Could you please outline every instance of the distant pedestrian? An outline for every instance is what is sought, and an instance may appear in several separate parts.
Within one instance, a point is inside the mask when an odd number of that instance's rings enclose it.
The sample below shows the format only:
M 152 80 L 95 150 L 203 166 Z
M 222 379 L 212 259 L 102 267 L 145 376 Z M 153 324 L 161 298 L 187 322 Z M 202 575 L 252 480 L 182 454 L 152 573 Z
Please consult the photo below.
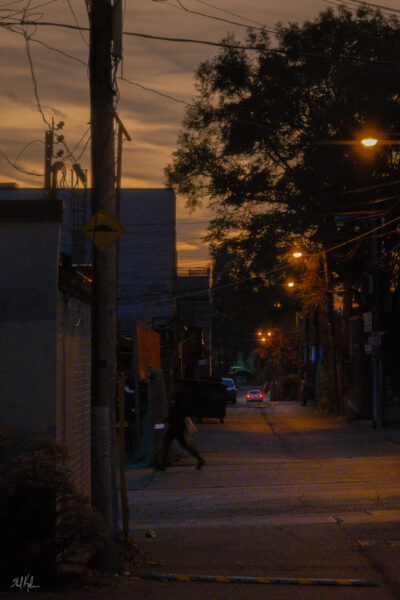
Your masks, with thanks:
M 306 406 L 309 400 L 313 400 L 314 396 L 314 395 L 310 387 L 306 384 L 305 380 L 301 380 L 300 391 L 301 401 L 301 405 Z
M 172 401 L 170 407 L 169 416 L 167 420 L 168 426 L 164 439 L 163 446 L 163 455 L 162 459 L 161 470 L 165 469 L 167 465 L 169 448 L 174 439 L 190 454 L 197 459 L 197 463 L 196 468 L 199 469 L 205 464 L 204 460 L 194 447 L 187 440 L 188 435 L 185 412 L 185 389 L 182 382 L 177 382 L 174 387 L 174 391 Z

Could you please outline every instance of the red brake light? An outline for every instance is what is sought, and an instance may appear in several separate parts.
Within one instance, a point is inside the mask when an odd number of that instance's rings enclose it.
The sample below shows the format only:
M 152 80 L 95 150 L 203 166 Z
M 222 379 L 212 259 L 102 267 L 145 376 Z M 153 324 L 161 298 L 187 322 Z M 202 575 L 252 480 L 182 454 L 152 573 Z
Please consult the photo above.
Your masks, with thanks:
M 251 398 L 251 394 L 249 393 L 247 393 L 246 396 L 247 399 L 250 399 Z
M 260 392 L 258 396 L 261 400 L 263 398 L 263 394 L 261 393 Z

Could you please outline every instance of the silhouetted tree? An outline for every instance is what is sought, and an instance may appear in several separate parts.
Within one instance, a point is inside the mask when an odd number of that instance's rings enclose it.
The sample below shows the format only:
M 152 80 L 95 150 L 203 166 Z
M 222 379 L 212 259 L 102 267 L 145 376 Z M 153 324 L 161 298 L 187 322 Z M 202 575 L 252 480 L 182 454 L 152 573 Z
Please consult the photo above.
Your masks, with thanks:
M 393 139 L 400 120 L 400 89 L 399 66 L 395 59 L 400 50 L 400 21 L 365 6 L 354 12 L 343 7 L 335 11 L 327 10 L 313 20 L 303 24 L 277 25 L 275 45 L 266 31 L 249 31 L 246 43 L 240 43 L 232 36 L 223 41 L 226 45 L 216 57 L 201 64 L 196 73 L 197 95 L 188 109 L 172 162 L 166 169 L 168 183 L 187 198 L 187 206 L 193 208 L 202 203 L 212 206 L 216 215 L 210 224 L 208 242 L 216 263 L 216 276 L 224 282 L 237 282 L 236 291 L 242 281 L 260 297 L 260 287 L 271 290 L 274 285 L 281 284 L 287 271 L 278 270 L 289 247 L 299 242 L 311 252 L 334 248 L 381 224 L 383 218 L 390 222 L 399 215 L 399 185 L 391 185 L 398 180 L 399 146 L 382 144 L 372 151 L 362 148 L 359 142 L 365 133 L 377 132 Z M 367 236 L 326 254 L 330 281 L 333 286 L 343 281 L 349 298 L 357 291 L 362 294 L 366 287 L 372 259 Z M 396 230 L 394 224 L 384 229 L 383 254 L 389 260 L 391 272 L 395 272 L 398 259 L 391 251 Z M 236 313 L 236 321 L 244 318 L 244 303 L 235 308 L 236 301 L 232 293 L 224 307 Z M 398 288 L 398 282 L 391 275 L 386 277 L 386 290 Z M 347 218 L 338 228 L 337 216 Z M 248 290 L 248 305 L 253 301 Z

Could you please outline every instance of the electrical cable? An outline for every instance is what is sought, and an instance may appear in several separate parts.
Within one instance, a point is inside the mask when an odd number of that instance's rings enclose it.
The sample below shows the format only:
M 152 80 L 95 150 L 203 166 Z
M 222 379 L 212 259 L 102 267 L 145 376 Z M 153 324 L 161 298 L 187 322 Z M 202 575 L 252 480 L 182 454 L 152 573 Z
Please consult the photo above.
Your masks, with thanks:
M 4 152 L 0 149 L 0 153 L 5 159 L 7 161 L 9 165 L 18 171 L 25 174 L 39 177 L 43 177 L 45 175 L 42 173 L 38 173 L 32 172 L 27 170 L 22 167 L 20 167 L 11 161 Z
M 18 153 L 17 157 L 14 159 L 14 163 L 16 164 L 22 155 L 29 147 L 35 143 L 39 143 L 43 145 L 44 145 L 44 142 L 42 140 L 36 139 L 35 139 L 25 145 L 22 150 Z
M 249 18 L 243 16 L 233 12 L 217 7 L 217 6 L 203 0 L 194 0 L 199 3 L 210 7 L 221 12 L 243 19 L 258 25 L 261 27 L 264 27 L 264 24 Z
M 32 36 L 30 38 L 30 42 L 34 42 L 44 47 L 49 50 L 56 52 L 87 67 L 88 67 L 88 63 L 79 58 L 69 54 L 66 52 L 53 46 L 51 46 L 44 42 Z M 10 26 L 11 27 L 7 27 L 8 30 L 24 37 L 24 31 Z
M 148 91 L 171 100 L 175 102 L 184 104 L 188 106 L 191 104 L 187 102 L 155 89 L 145 86 L 144 85 L 134 81 L 128 79 L 128 78 L 120 76 L 119 79 L 128 83 L 128 84 L 136 86 L 146 91 Z
M 219 21 L 249 29 L 249 25 L 222 18 L 208 14 L 197 11 L 192 10 L 185 7 L 181 0 L 176 0 L 179 6 L 173 5 L 175 8 L 180 9 L 188 13 Z M 263 30 L 267 31 L 267 29 L 262 27 L 256 27 L 252 26 L 252 28 L 258 30 L 263 31 Z M 268 28 L 268 31 L 275 33 L 275 31 L 271 29 L 270 31 Z
M 320 54 L 318 53 L 266 48 L 259 45 L 237 44 L 226 42 L 217 42 L 188 38 L 180 38 L 133 32 L 124 31 L 123 35 L 130 37 L 137 37 L 145 39 L 164 41 L 178 43 L 184 43 L 204 45 L 229 49 L 235 49 L 257 51 L 262 51 L 271 54 L 311 58 L 320 58 L 340 64 L 342 62 L 353 62 L 359 64 L 377 65 L 394 66 L 399 67 L 400 63 L 395 61 L 373 60 L 368 60 L 360 58 L 347 56 L 342 56 L 340 60 L 333 58 L 326 54 Z M 85 31 L 90 31 L 88 27 L 85 27 L 60 23 L 43 21 L 33 21 L 21 19 L 13 22 L 0 22 L 0 26 L 4 27 L 17 25 L 24 26 L 29 25 L 51 27 Z
M 258 276 L 253 276 L 218 286 L 213 287 L 211 291 L 222 289 L 235 286 L 239 284 L 257 280 L 264 279 L 269 276 L 283 271 L 294 266 L 289 263 L 273 269 Z M 313 253 L 311 256 L 320 256 L 327 254 L 340 247 L 342 247 L 348 244 L 361 239 L 395 222 L 400 220 L 400 216 L 392 220 L 355 237 L 322 251 Z M 183 298 L 192 297 L 200 294 L 204 294 L 204 290 L 178 295 L 170 296 L 166 298 L 159 298 L 157 302 L 170 302 L 174 300 L 179 300 Z M 141 305 L 151 304 L 151 301 L 141 303 Z
M 90 135 L 84 146 L 81 152 L 77 158 L 77 161 L 80 161 L 84 153 L 85 153 L 90 141 L 91 141 L 91 137 Z
M 73 16 L 73 18 L 77 26 L 80 27 L 79 22 L 75 13 L 72 5 L 70 0 L 67 0 L 70 10 Z M 79 30 L 79 34 L 83 40 L 86 45 L 89 46 L 89 44 L 88 40 L 84 37 L 83 32 Z
M 355 4 L 359 7 L 367 6 L 379 9 L 379 10 L 383 10 L 394 14 L 398 14 L 400 13 L 400 9 L 397 9 L 378 4 L 373 3 L 368 1 L 352 0 L 345 0 L 348 2 Z
M 45 124 L 51 129 L 51 124 L 47 119 L 42 108 L 39 96 L 37 82 L 33 63 L 30 52 L 30 44 L 29 46 L 30 37 L 25 30 L 24 33 L 26 52 L 30 68 L 32 81 L 33 82 L 34 92 L 37 104 L 37 107 L 40 113 Z

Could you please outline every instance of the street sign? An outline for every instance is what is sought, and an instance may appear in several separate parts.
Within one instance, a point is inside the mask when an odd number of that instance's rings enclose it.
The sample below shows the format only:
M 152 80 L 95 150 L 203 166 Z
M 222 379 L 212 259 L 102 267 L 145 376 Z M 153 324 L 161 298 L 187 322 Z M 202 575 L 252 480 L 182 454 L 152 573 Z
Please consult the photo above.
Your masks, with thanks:
M 103 249 L 112 245 L 125 231 L 125 229 L 113 215 L 103 210 L 101 210 L 94 214 L 91 218 L 82 228 L 83 233 L 91 240 L 96 247 Z

